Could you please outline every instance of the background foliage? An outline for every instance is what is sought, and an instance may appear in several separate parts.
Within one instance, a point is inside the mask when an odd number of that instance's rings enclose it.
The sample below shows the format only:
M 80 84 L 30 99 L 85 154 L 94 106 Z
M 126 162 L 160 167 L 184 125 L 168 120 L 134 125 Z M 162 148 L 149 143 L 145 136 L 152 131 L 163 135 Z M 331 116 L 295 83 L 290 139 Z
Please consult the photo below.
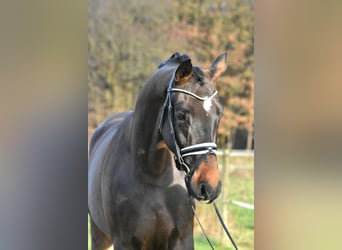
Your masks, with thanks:
M 252 148 L 252 141 L 254 117 L 254 17 L 254 5 L 252 1 L 244 0 L 191 0 L 187 1 L 173 0 L 156 1 L 152 0 L 88 0 L 88 113 L 89 135 L 108 115 L 125 110 L 134 109 L 136 97 L 145 82 L 156 69 L 159 64 L 164 61 L 174 52 L 186 53 L 191 57 L 194 64 L 208 69 L 216 57 L 225 50 L 229 52 L 229 66 L 226 72 L 218 81 L 218 90 L 221 101 L 225 108 L 219 129 L 218 143 L 220 147 L 231 147 L 237 134 L 246 141 L 241 148 Z M 254 249 L 254 213 L 243 208 L 236 207 L 230 203 L 223 203 L 231 199 L 237 199 L 254 205 L 254 170 L 229 170 L 225 175 L 229 180 L 224 184 L 225 194 L 218 201 L 223 213 L 229 211 L 227 220 L 238 244 L 241 249 Z M 198 206 L 198 212 L 217 249 L 230 249 L 230 244 L 222 233 L 221 228 L 209 207 L 205 206 Z M 195 225 L 195 239 L 196 249 L 207 249 L 208 247 L 196 223 Z M 233 145 L 238 144 L 236 139 Z
M 192 59 L 193 63 L 202 67 L 209 67 L 214 59 L 222 52 L 227 50 L 229 54 L 229 66 L 227 72 L 219 79 L 218 86 L 219 94 L 225 110 L 219 129 L 218 145 L 222 147 L 229 141 L 231 145 L 235 132 L 246 131 L 248 136 L 246 148 L 251 148 L 254 117 L 254 101 L 253 97 L 254 87 L 253 65 L 254 59 L 253 52 L 254 48 L 253 1 L 237 0 L 216 1 L 208 0 L 176 1 L 166 0 L 157 2 L 152 0 L 88 0 L 88 93 L 89 97 L 88 108 L 88 114 L 89 134 L 109 115 L 116 112 L 133 109 L 136 98 L 143 84 L 156 69 L 159 63 L 165 60 L 175 51 L 188 54 Z

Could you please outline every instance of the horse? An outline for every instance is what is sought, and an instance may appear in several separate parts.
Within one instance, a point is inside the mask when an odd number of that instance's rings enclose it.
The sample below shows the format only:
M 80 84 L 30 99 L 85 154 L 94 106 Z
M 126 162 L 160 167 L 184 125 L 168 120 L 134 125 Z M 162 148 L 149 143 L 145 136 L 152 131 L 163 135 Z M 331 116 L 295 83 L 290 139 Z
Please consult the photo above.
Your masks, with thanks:
M 194 221 L 193 205 L 198 201 L 212 203 L 221 192 L 221 182 L 216 155 L 217 145 L 215 144 L 219 122 L 223 112 L 223 108 L 217 95 L 216 80 L 227 68 L 227 51 L 216 58 L 208 70 L 192 65 L 190 56 L 176 52 L 167 59 L 147 81 L 138 96 L 134 110 L 115 114 L 106 119 L 95 131 L 90 139 L 88 170 L 88 210 L 90 219 L 92 250 L 109 249 L 113 244 L 116 250 L 145 249 L 194 249 L 193 231 Z

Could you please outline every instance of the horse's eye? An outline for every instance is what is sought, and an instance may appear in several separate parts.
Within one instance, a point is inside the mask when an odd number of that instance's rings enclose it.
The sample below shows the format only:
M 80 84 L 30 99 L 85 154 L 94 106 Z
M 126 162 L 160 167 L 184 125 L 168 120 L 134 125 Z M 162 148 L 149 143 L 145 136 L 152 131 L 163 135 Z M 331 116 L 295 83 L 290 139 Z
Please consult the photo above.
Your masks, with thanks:
M 180 111 L 179 111 L 176 113 L 177 117 L 178 120 L 183 121 L 186 119 L 186 116 L 184 112 Z

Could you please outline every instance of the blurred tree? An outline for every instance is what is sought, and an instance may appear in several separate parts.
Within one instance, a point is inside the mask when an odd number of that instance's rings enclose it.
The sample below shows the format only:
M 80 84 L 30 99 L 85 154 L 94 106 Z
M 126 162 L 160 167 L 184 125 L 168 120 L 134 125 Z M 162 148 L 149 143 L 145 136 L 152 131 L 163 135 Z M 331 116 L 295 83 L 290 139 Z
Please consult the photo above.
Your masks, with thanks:
M 247 147 L 251 147 L 252 135 L 254 120 L 254 76 L 253 71 L 254 55 L 254 6 L 252 1 L 234 0 L 219 1 L 213 0 L 172 1 L 168 0 L 156 2 L 152 0 L 88 0 L 88 63 L 89 67 L 88 76 L 88 90 L 89 94 L 88 111 L 89 127 L 97 126 L 109 114 L 133 108 L 136 97 L 141 87 L 148 78 L 156 69 L 157 65 L 176 51 L 189 54 L 193 58 L 193 62 L 209 68 L 211 63 L 224 49 L 229 51 L 229 66 L 227 72 L 219 79 L 218 88 L 221 100 L 225 107 L 225 111 L 221 121 L 218 139 L 219 145 L 224 145 L 226 141 L 232 141 L 236 128 L 248 130 Z

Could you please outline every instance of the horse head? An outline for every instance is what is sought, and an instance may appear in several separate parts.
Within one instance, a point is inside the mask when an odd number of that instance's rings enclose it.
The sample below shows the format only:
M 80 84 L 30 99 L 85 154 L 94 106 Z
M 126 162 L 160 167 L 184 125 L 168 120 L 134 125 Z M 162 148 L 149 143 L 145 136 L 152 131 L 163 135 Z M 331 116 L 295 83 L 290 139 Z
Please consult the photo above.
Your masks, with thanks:
M 174 153 L 177 168 L 186 172 L 185 180 L 189 195 L 194 199 L 210 202 L 217 198 L 221 190 L 221 183 L 216 154 L 216 138 L 218 125 L 223 112 L 223 109 L 219 102 L 216 89 L 216 79 L 227 69 L 227 53 L 223 53 L 214 61 L 209 69 L 204 69 L 192 65 L 191 60 L 188 55 L 182 55 L 175 53 L 164 63 L 159 66 L 160 69 L 165 68 L 169 68 L 173 71 L 169 84 L 165 101 L 160 114 L 160 122 L 159 127 L 161 135 L 168 147 Z

